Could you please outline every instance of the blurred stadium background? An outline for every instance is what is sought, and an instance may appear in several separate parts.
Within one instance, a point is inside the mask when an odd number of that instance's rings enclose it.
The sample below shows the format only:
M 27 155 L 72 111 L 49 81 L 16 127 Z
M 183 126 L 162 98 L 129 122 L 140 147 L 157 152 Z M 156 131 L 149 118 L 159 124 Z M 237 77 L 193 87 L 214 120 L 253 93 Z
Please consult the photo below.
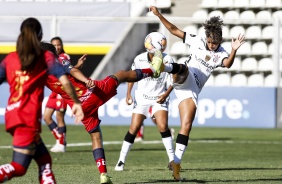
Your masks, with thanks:
M 20 24 L 24 18 L 31 16 L 38 18 L 42 22 L 44 33 L 43 40 L 48 42 L 53 36 L 59 36 L 63 39 L 66 52 L 71 55 L 74 64 L 82 54 L 87 53 L 88 58 L 82 70 L 86 75 L 96 79 L 100 79 L 119 70 L 129 69 L 135 56 L 144 51 L 143 40 L 148 33 L 153 30 L 158 30 L 167 36 L 168 42 L 167 53 L 173 56 L 176 61 L 186 59 L 190 49 L 180 40 L 169 34 L 165 28 L 160 24 L 158 19 L 148 12 L 148 7 L 155 4 L 167 18 L 180 28 L 190 33 L 197 34 L 205 34 L 201 24 L 211 16 L 221 16 L 225 24 L 223 31 L 224 42 L 222 44 L 227 50 L 231 48 L 231 37 L 237 37 L 239 33 L 245 34 L 247 42 L 238 50 L 235 62 L 231 69 L 217 69 L 209 79 L 204 90 L 200 96 L 198 117 L 195 124 L 201 126 L 219 126 L 262 127 L 271 128 L 282 127 L 281 90 L 282 83 L 281 76 L 282 66 L 281 61 L 281 32 L 282 4 L 281 0 L 154 0 L 0 0 L 0 61 L 4 58 L 6 54 L 14 50 Z M 125 93 L 120 92 L 121 96 L 116 98 L 121 100 Z M 125 120 L 121 116 L 121 120 L 129 124 L 130 120 Z M 126 86 L 120 86 L 122 91 Z M 114 117 L 108 114 L 108 118 Z M 199 115 L 205 116 L 199 119 Z M 175 120 L 175 126 L 179 123 Z M 3 102 L 0 106 L 4 108 Z

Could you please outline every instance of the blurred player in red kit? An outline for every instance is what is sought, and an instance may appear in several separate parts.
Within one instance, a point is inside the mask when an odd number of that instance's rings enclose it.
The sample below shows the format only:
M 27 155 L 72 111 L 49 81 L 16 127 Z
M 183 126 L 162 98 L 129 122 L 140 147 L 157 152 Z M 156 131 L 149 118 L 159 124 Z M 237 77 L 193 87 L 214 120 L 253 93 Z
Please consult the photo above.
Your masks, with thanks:
M 56 183 L 54 175 L 52 171 L 52 159 L 47 149 L 40 136 L 41 130 L 41 118 L 42 114 L 41 109 L 43 99 L 44 87 L 49 74 L 59 79 L 66 92 L 74 102 L 72 110 L 76 117 L 78 123 L 84 116 L 80 102 L 75 92 L 73 87 L 65 74 L 64 68 L 58 64 L 56 57 L 50 51 L 44 51 L 40 49 L 40 42 L 43 34 L 40 22 L 34 18 L 27 18 L 22 23 L 20 29 L 20 34 L 17 41 L 16 51 L 8 54 L 0 64 L 0 83 L 3 83 L 6 79 L 10 86 L 10 93 L 5 114 L 5 119 L 6 131 L 12 135 L 13 139 L 13 155 L 11 163 L 0 166 L 0 183 L 7 181 L 15 177 L 23 176 L 26 172 L 33 158 L 38 166 L 39 180 L 41 184 L 45 183 L 52 184 Z

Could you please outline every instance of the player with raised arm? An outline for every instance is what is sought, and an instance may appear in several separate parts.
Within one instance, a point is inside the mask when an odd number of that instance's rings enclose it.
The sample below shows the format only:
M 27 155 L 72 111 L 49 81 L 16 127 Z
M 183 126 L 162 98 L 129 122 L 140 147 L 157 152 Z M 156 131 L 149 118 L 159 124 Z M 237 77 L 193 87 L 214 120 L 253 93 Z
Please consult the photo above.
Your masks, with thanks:
M 233 64 L 236 53 L 240 46 L 245 43 L 245 36 L 240 34 L 237 38 L 232 38 L 231 46 L 232 48 L 230 54 L 221 46 L 222 40 L 222 31 L 223 21 L 218 17 L 212 17 L 204 22 L 203 25 L 205 29 L 205 37 L 202 37 L 185 32 L 179 29 L 165 18 L 158 10 L 155 6 L 151 6 L 150 9 L 160 20 L 165 27 L 170 31 L 170 33 L 183 40 L 183 42 L 190 46 L 190 52 L 189 61 L 185 63 L 188 67 L 188 72 L 180 75 L 176 74 L 173 76 L 174 80 L 174 91 L 179 103 L 179 110 L 181 123 L 181 127 L 176 139 L 176 143 L 174 161 L 172 162 L 173 176 L 176 180 L 184 180 L 180 176 L 180 164 L 184 153 L 187 148 L 190 132 L 192 128 L 192 124 L 195 117 L 197 106 L 198 95 L 201 91 L 204 85 L 216 67 L 223 67 L 230 68 Z
M 13 156 L 11 164 L 0 165 L 0 184 L 15 177 L 24 176 L 33 158 L 38 166 L 38 174 L 39 183 L 55 184 L 56 182 L 54 174 L 52 170 L 52 159 L 47 149 L 40 136 L 41 130 L 41 119 L 42 115 L 41 108 L 44 95 L 44 87 L 49 74 L 59 79 L 60 83 L 74 103 L 72 110 L 76 118 L 76 122 L 80 122 L 84 117 L 80 101 L 79 101 L 73 87 L 68 79 L 62 66 L 58 64 L 57 59 L 50 51 L 44 51 L 40 49 L 40 42 L 43 34 L 40 22 L 34 18 L 27 18 L 22 23 L 20 29 L 20 34 L 17 40 L 16 51 L 8 54 L 0 64 L 0 84 L 7 80 L 10 86 L 10 93 L 5 114 L 5 119 L 6 131 L 12 135 L 13 139 Z
M 135 96 L 133 101 L 131 93 L 134 83 L 128 83 L 128 88 L 126 98 L 126 102 L 129 106 L 134 101 L 134 107 L 133 107 L 131 124 L 129 130 L 126 134 L 122 145 L 118 162 L 115 168 L 116 171 L 123 171 L 127 155 L 134 143 L 136 136 L 146 117 L 151 108 L 151 114 L 155 119 L 164 145 L 168 156 L 169 162 L 173 161 L 174 154 L 173 141 L 170 130 L 168 127 L 168 115 L 169 95 L 174 88 L 170 85 L 172 80 L 170 74 L 163 72 L 158 78 L 145 78 L 137 82 L 137 88 L 135 91 Z M 163 52 L 166 48 L 167 42 L 166 37 L 162 34 L 158 32 L 152 32 L 146 36 L 144 43 L 147 52 L 142 53 L 135 57 L 134 61 L 131 68 L 132 70 L 146 68 L 149 66 L 152 59 L 156 50 L 160 50 Z M 173 58 L 166 54 L 162 52 L 163 59 L 163 63 L 174 63 Z

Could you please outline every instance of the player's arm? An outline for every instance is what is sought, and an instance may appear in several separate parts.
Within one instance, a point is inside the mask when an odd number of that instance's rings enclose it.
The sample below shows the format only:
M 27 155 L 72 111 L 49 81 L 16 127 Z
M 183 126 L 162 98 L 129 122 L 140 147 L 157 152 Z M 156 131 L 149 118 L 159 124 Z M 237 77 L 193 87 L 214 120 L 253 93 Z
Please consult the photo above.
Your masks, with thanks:
M 84 117 L 84 114 L 82 108 L 81 103 L 78 98 L 75 92 L 75 90 L 71 83 L 66 75 L 61 75 L 63 76 L 59 77 L 59 80 L 67 94 L 70 96 L 74 103 L 72 109 L 73 114 L 74 114 L 76 119 L 75 122 L 77 123 L 81 121 Z
M 78 69 L 74 67 L 69 70 L 69 74 L 71 75 L 78 80 L 82 82 L 86 82 L 88 79 L 89 78 L 85 77 L 83 73 Z
M 225 58 L 223 61 L 224 66 L 228 68 L 229 68 L 233 65 L 237 50 L 239 49 L 241 45 L 245 43 L 245 36 L 240 34 L 239 35 L 236 39 L 232 38 L 231 46 L 232 48 L 231 52 L 228 58 Z
M 87 54 L 85 54 L 81 57 L 80 57 L 77 63 L 74 67 L 75 68 L 79 69 L 83 67 L 84 61 L 86 60 Z
M 65 61 L 64 64 L 59 64 L 62 65 L 66 73 L 70 74 L 71 75 L 78 80 L 86 84 L 86 87 L 91 88 L 95 87 L 94 81 L 84 76 L 84 75 L 79 69 L 75 68 L 71 65 L 70 61 Z
M 157 99 L 157 103 L 161 103 L 160 104 L 164 103 L 170 94 L 173 89 L 172 85 L 171 87 L 170 85 L 169 87 L 165 93 L 159 96 L 158 101 Z
M 49 74 L 53 75 L 58 78 L 64 89 L 69 96 L 70 96 L 74 103 L 72 109 L 73 114 L 77 117 L 76 118 L 75 122 L 77 123 L 81 121 L 83 119 L 84 115 L 82 108 L 81 103 L 78 98 L 75 92 L 75 90 L 68 78 L 65 74 L 66 73 L 63 67 L 57 62 L 56 61 L 56 57 L 55 59 L 54 55 L 47 55 L 47 64 L 49 72 Z
M 155 15 L 159 18 L 162 23 L 170 32 L 172 34 L 182 39 L 184 39 L 184 35 L 185 35 L 183 31 L 179 29 L 173 24 L 170 22 L 164 17 L 163 16 L 158 10 L 155 6 L 151 6 L 150 9 L 154 14 Z

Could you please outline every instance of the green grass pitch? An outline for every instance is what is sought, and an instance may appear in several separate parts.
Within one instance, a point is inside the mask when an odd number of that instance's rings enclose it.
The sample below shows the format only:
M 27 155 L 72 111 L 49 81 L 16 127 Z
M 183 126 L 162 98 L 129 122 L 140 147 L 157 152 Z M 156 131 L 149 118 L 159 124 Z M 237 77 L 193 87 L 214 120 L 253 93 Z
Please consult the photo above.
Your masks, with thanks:
M 221 128 L 204 128 L 194 127 L 190 136 L 190 141 L 181 163 L 181 176 L 186 178 L 187 182 L 182 183 L 198 183 L 225 184 L 223 183 L 249 184 L 282 183 L 282 129 Z M 125 134 L 128 130 L 129 126 L 102 126 L 104 141 L 108 143 L 104 146 L 106 154 L 108 173 L 112 178 L 113 183 L 118 184 L 144 184 L 155 183 L 162 184 L 175 182 L 167 168 L 168 160 L 164 147 L 161 142 L 160 134 L 155 126 L 149 126 L 145 127 L 145 141 L 159 141 L 159 143 L 135 143 L 132 148 L 126 160 L 125 171 L 121 172 L 113 171 L 118 160 L 121 144 Z M 67 141 L 69 145 L 66 153 L 51 153 L 53 164 L 53 168 L 58 184 L 80 184 L 99 183 L 99 174 L 92 155 L 91 146 L 87 144 L 84 146 L 75 146 L 76 143 L 90 143 L 90 137 L 82 126 L 69 125 L 67 128 Z M 12 149 L 5 146 L 11 146 L 11 136 L 5 132 L 3 125 L 0 125 L 0 164 L 10 163 L 12 155 Z M 38 183 L 37 176 L 37 166 L 33 160 L 25 176 L 13 179 L 6 183 L 13 184 L 29 184 Z M 55 142 L 50 132 L 44 124 L 43 126 L 42 138 L 49 149 Z M 179 127 L 173 127 L 178 134 Z

